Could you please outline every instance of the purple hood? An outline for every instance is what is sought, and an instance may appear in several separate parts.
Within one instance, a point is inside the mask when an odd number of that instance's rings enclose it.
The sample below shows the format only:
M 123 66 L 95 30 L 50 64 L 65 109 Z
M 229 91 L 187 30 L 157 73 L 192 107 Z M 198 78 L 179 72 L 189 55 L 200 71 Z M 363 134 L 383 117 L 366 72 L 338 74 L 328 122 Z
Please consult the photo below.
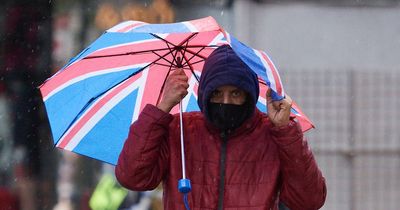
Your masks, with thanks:
M 233 85 L 247 92 L 249 97 L 247 99 L 249 103 L 254 107 L 257 102 L 259 94 L 259 85 L 256 73 L 251 70 L 237 55 L 229 45 L 223 45 L 212 52 L 205 62 L 199 83 L 198 94 L 198 105 L 205 116 L 208 117 L 208 102 L 212 91 L 221 86 L 226 85 Z

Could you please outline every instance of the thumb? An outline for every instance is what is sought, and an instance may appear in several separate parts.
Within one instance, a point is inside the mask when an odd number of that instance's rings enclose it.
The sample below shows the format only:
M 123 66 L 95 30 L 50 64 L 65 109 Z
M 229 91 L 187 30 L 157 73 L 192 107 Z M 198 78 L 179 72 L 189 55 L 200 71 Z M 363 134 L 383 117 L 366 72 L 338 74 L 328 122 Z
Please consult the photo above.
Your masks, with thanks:
M 273 101 L 271 96 L 271 92 L 272 92 L 271 88 L 268 87 L 268 89 L 266 93 L 266 104 L 268 112 L 270 112 L 275 109 L 274 104 L 273 106 Z
M 271 88 L 268 87 L 268 89 L 266 93 L 266 98 L 267 104 L 269 104 L 273 102 L 271 95 L 271 91 L 272 92 Z

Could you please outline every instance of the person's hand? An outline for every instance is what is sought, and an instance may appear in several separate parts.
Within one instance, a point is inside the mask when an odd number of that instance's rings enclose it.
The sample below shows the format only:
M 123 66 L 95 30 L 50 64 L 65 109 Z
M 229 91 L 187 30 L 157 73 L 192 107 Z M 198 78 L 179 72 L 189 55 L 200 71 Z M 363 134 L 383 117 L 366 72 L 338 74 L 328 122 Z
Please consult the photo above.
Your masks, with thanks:
M 165 84 L 162 99 L 158 105 L 157 106 L 157 107 L 165 112 L 169 113 L 173 107 L 179 103 L 188 93 L 187 89 L 189 86 L 188 82 L 188 78 L 182 69 L 176 69 L 169 75 Z
M 288 124 L 290 120 L 290 114 L 292 103 L 291 99 L 287 94 L 284 99 L 277 101 L 273 101 L 271 97 L 271 89 L 269 88 L 266 95 L 267 103 L 268 115 L 272 123 L 276 126 L 283 126 Z

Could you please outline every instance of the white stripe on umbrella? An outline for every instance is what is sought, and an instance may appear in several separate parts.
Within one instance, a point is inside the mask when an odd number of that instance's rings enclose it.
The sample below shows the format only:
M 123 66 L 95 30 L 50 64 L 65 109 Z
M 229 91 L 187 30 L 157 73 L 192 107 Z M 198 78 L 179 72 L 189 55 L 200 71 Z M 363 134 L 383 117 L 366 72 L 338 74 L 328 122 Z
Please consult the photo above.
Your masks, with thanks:
M 186 22 L 182 22 L 190 31 L 191 32 L 198 32 L 199 31 L 191 22 L 187 21 Z
M 111 73 L 129 70 L 131 69 L 140 68 L 145 66 L 149 64 L 147 63 L 143 63 L 145 64 L 138 64 L 113 68 L 101 70 L 95 72 L 91 72 L 72 79 L 65 83 L 59 86 L 46 95 L 43 99 L 45 101 L 46 101 L 51 97 L 60 91 L 67 87 L 71 85 L 89 78 L 97 76 L 106 74 Z
M 269 66 L 271 71 L 277 78 L 275 80 L 277 87 L 278 94 L 279 94 L 284 97 L 285 93 L 280 76 L 275 65 L 270 58 L 264 51 L 260 51 L 262 54 L 264 58 L 264 60 L 267 59 L 268 66 Z
M 256 55 L 258 56 L 262 63 L 265 69 L 265 71 L 267 75 L 267 79 L 269 80 L 270 84 L 270 88 L 276 92 L 277 90 L 276 83 L 271 71 L 271 70 L 268 65 L 268 64 L 263 57 L 261 53 L 257 50 L 253 50 Z
M 138 79 L 135 83 L 135 85 L 139 87 L 138 94 L 138 98 L 135 102 L 134 112 L 133 112 L 131 124 L 135 121 L 136 121 L 139 115 L 141 110 L 143 107 L 141 106 L 144 92 L 145 86 L 146 88 L 145 84 L 148 80 L 147 79 L 149 71 L 150 68 L 148 67 L 142 71 L 142 75 L 140 79 Z

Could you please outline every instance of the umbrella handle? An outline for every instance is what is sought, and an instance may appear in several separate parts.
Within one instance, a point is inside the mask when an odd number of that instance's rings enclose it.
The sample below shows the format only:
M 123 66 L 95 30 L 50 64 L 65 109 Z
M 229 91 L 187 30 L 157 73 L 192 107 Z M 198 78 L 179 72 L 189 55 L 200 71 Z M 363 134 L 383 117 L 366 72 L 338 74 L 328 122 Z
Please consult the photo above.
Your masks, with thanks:
M 186 173 L 185 162 L 184 145 L 184 138 L 183 121 L 182 106 L 182 102 L 180 102 L 179 105 L 180 124 L 180 137 L 181 149 L 181 153 L 182 171 L 182 175 L 183 179 L 186 179 Z
M 183 113 L 182 106 L 182 101 L 180 101 L 179 106 L 180 124 L 180 134 L 181 152 L 182 170 L 182 177 L 183 177 L 178 183 L 178 190 L 182 193 L 186 194 L 191 191 L 191 187 L 190 180 L 186 178 L 185 158 L 184 149 L 184 144 L 183 118 L 182 111 Z

